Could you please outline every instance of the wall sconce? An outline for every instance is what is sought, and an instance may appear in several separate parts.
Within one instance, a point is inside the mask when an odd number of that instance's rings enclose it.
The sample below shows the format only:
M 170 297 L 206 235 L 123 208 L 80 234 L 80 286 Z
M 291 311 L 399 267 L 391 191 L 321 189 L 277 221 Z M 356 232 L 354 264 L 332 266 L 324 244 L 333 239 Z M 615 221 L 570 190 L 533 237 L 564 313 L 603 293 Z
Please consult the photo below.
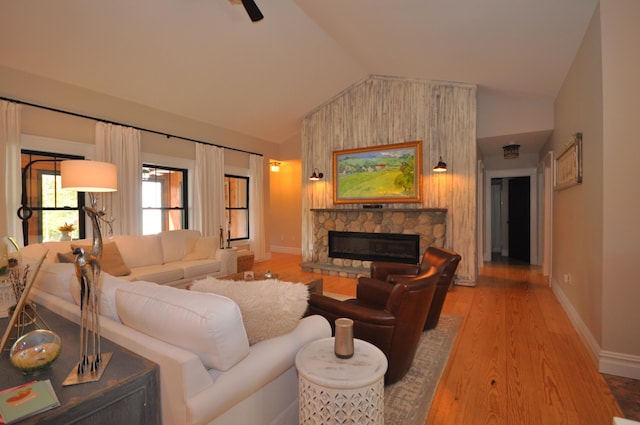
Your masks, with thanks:
M 503 149 L 504 159 L 515 159 L 519 157 L 519 150 L 520 144 L 511 143 L 508 145 L 503 146 Z
M 447 167 L 445 162 L 443 162 L 442 157 L 440 157 L 439 161 L 435 167 L 433 169 L 434 172 L 445 172 L 447 171 Z
M 309 178 L 309 180 L 316 181 L 321 179 L 325 176 L 324 175 L 321 171 L 320 173 L 318 168 L 314 168 L 313 173 Z
M 279 172 L 280 170 L 280 168 L 281 162 L 277 161 L 270 161 L 270 168 L 271 172 Z

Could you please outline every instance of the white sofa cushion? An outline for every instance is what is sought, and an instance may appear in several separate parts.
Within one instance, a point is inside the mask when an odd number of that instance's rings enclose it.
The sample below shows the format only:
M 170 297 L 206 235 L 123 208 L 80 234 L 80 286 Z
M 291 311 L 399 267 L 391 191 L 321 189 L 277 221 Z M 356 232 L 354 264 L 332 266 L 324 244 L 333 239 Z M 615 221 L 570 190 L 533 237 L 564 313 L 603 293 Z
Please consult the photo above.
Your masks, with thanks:
M 158 235 L 160 239 L 163 255 L 163 264 L 180 260 L 186 255 L 193 250 L 197 239 L 199 239 L 201 235 L 200 231 L 196 230 L 180 229 L 182 230 L 164 231 L 160 232 Z
M 196 291 L 220 294 L 233 300 L 239 305 L 250 345 L 262 340 L 272 338 L 292 331 L 297 325 L 307 308 L 307 302 L 309 295 L 307 286 L 300 283 L 292 283 L 275 280 L 245 281 L 239 281 L 219 280 L 211 277 L 201 280 L 195 281 L 190 288 L 191 291 Z
M 33 283 L 34 287 L 48 293 L 59 297 L 70 302 L 74 301 L 71 291 L 70 284 L 72 278 L 77 281 L 75 267 L 75 265 L 70 263 L 44 263 L 41 267 Z
M 200 237 L 195 241 L 195 245 L 192 251 L 191 251 L 182 258 L 182 260 L 187 261 L 207 259 L 211 258 L 215 258 L 215 254 L 220 242 L 218 238 L 212 237 Z
M 118 249 L 122 256 L 126 265 L 131 269 L 138 267 L 163 264 L 163 256 L 160 238 L 157 234 L 152 235 L 121 235 L 115 236 L 111 239 L 116 242 Z
M 249 354 L 249 344 L 238 305 L 227 298 L 213 294 L 204 294 L 146 282 L 137 282 L 125 288 L 119 288 L 116 293 L 116 300 L 118 315 L 124 324 L 148 335 L 196 353 L 206 367 L 221 370 L 228 370 Z
M 183 261 L 179 263 L 183 269 L 183 278 L 186 279 L 198 277 L 201 277 L 208 274 L 213 274 L 221 271 L 221 262 L 217 260 L 196 260 L 194 261 Z
M 148 281 L 161 284 L 168 284 L 183 279 L 184 275 L 182 264 L 176 262 L 176 263 L 153 265 L 146 266 L 133 269 L 131 275 L 126 277 L 127 280 L 132 281 L 139 280 Z

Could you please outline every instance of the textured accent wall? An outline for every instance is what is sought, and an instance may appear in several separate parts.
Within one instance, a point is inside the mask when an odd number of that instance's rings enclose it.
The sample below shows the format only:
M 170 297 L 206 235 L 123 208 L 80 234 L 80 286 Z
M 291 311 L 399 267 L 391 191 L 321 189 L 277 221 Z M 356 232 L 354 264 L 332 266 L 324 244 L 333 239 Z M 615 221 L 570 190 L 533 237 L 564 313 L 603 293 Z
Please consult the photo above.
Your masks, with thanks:
M 458 270 L 458 283 L 475 284 L 478 268 L 476 248 L 477 229 L 476 216 L 476 164 L 477 160 L 476 139 L 476 89 L 475 85 L 375 76 L 354 85 L 305 117 L 302 128 L 302 253 L 304 262 L 311 261 L 313 256 L 313 223 L 312 208 L 361 208 L 361 204 L 333 205 L 332 151 L 421 140 L 423 156 L 423 200 L 421 204 L 385 204 L 385 208 L 447 208 L 447 239 L 444 246 L 460 253 L 463 259 Z M 433 173 L 432 169 L 441 155 L 449 170 L 445 173 Z M 314 182 L 307 180 L 315 167 L 324 173 L 324 179 Z

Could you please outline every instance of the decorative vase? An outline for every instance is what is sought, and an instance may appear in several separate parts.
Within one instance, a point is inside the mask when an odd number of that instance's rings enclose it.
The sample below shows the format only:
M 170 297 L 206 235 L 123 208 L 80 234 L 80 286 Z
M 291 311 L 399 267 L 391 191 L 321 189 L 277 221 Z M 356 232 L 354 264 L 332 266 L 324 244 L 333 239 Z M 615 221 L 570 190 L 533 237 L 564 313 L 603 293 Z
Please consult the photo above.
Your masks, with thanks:
M 69 241 L 72 239 L 70 235 L 69 231 L 61 231 L 60 233 L 59 241 Z

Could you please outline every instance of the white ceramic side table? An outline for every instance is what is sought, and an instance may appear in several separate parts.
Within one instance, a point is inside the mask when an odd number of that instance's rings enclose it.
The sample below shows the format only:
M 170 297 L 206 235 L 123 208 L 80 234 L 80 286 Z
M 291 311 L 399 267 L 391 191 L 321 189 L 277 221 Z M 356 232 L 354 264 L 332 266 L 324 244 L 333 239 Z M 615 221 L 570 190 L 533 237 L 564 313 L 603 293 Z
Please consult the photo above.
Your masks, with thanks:
M 334 355 L 334 338 L 325 338 L 308 343 L 297 353 L 295 362 L 299 379 L 299 424 L 304 425 L 339 424 L 384 424 L 384 375 L 387 369 L 387 359 L 377 347 L 363 340 L 354 339 L 354 355 L 348 359 L 340 359 Z
M 225 248 L 221 250 L 221 271 L 226 274 L 236 273 L 237 269 L 237 254 L 238 250 L 234 247 L 229 248 Z

